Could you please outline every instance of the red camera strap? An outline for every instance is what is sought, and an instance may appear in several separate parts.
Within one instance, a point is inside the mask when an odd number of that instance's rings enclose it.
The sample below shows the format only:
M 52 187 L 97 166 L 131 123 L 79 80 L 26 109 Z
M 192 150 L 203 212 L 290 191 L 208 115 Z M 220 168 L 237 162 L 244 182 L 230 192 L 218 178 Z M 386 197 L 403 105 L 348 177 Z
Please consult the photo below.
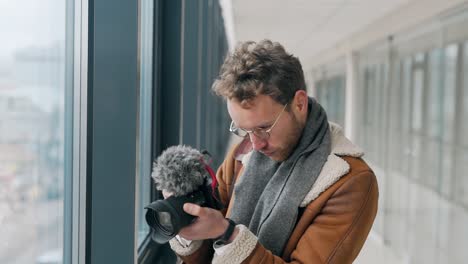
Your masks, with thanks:
M 208 172 L 210 175 L 212 180 L 211 185 L 213 193 L 216 193 L 214 192 L 217 185 L 217 181 L 216 176 L 213 170 L 209 165 L 205 163 L 205 167 Z

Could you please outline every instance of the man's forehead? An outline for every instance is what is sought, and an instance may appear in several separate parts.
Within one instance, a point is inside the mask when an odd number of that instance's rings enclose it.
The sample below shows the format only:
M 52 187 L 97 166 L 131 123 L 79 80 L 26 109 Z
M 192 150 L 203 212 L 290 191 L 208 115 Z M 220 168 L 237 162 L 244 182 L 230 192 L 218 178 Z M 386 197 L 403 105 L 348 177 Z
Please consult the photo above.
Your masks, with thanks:
M 227 101 L 227 105 L 229 113 L 233 112 L 233 114 L 237 114 L 238 113 L 242 114 L 254 112 L 254 113 L 259 114 L 264 111 L 265 106 L 266 106 L 264 102 L 262 102 L 266 99 L 256 96 L 258 97 L 252 98 L 254 99 L 240 101 L 236 99 L 231 99 Z
M 268 106 L 266 107 L 274 106 L 275 102 L 277 104 L 271 97 L 267 95 L 259 94 L 253 98 L 244 100 L 239 100 L 235 98 L 234 98 L 227 100 L 229 105 L 230 104 L 235 105 L 240 107 L 244 109 L 249 109 Z
M 236 125 L 246 129 L 250 129 L 269 124 L 271 121 L 271 116 L 280 105 L 274 102 L 270 97 L 266 98 L 257 96 L 254 100 L 249 100 L 248 104 L 237 101 L 239 100 L 232 99 L 227 101 L 227 106 L 229 114 Z
M 249 109 L 253 108 L 256 104 L 256 100 L 255 102 L 254 99 L 244 100 L 240 101 L 236 99 L 231 99 L 227 100 L 228 107 L 232 107 L 237 108 L 239 107 L 243 109 Z

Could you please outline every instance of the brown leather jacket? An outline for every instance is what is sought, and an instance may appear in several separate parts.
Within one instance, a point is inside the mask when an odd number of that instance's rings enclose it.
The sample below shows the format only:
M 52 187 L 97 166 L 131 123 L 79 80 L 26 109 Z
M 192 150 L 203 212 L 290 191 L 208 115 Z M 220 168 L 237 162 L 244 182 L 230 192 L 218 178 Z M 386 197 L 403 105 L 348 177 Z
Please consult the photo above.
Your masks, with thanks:
M 377 211 L 378 199 L 378 188 L 376 178 L 373 172 L 365 162 L 360 158 L 363 154 L 359 149 L 343 136 L 339 128 L 332 126 L 332 153 L 328 159 L 312 189 L 303 201 L 302 214 L 281 256 L 276 256 L 262 246 L 248 229 L 242 226 L 241 231 L 232 244 L 224 247 L 230 247 L 220 253 L 213 253 L 212 241 L 207 240 L 192 244 L 192 249 L 182 249 L 171 240 L 171 246 L 185 263 L 255 263 L 352 263 L 360 251 L 372 226 Z M 224 213 L 229 217 L 234 199 L 231 193 L 237 177 L 242 175 L 243 167 L 242 162 L 236 159 L 236 146 L 230 152 L 218 171 L 219 191 L 221 199 L 228 207 Z

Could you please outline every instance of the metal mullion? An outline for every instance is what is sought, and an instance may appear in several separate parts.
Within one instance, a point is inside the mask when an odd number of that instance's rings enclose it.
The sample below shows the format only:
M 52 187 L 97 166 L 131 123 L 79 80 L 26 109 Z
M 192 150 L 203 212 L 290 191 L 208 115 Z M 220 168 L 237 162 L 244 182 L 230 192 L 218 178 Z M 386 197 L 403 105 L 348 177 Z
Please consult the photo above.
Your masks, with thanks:
M 209 130 L 208 115 L 208 109 L 210 105 L 209 91 L 209 84 L 210 80 L 208 72 L 209 72 L 209 62 L 208 58 L 210 51 L 209 46 L 209 41 L 208 37 L 210 33 L 209 24 L 209 18 L 210 14 L 209 9 L 208 0 L 203 0 L 202 3 L 203 16 L 200 24 L 203 29 L 202 33 L 201 47 L 202 59 L 200 63 L 202 68 L 201 75 L 200 101 L 200 123 L 199 127 L 200 131 L 200 142 L 199 147 L 203 149 L 208 149 Z
M 204 1 L 198 1 L 198 46 L 197 53 L 198 51 L 197 76 L 197 91 L 196 122 L 196 126 L 195 130 L 197 134 L 196 143 L 196 148 L 201 148 L 202 129 L 201 129 L 203 117 L 202 119 L 202 114 L 203 92 L 203 70 L 202 72 L 203 66 L 203 40 L 204 30 L 203 26 L 204 8 Z
M 88 134 L 86 138 L 87 146 L 86 189 L 86 263 L 135 263 L 135 253 L 134 245 L 136 164 L 137 113 L 138 61 L 138 2 L 125 0 L 89 1 L 88 48 L 88 62 L 87 127 Z M 110 6 L 113 12 L 108 12 Z
M 73 235 L 73 214 L 74 206 L 73 201 L 74 197 L 73 188 L 73 166 L 74 160 L 73 156 L 74 144 L 74 135 L 80 133 L 74 133 L 73 129 L 74 125 L 74 116 L 76 116 L 74 109 L 75 101 L 74 91 L 75 73 L 74 69 L 76 68 L 74 55 L 75 39 L 75 1 L 71 0 L 66 0 L 65 29 L 65 74 L 64 121 L 64 141 L 65 145 L 64 152 L 64 188 L 63 217 L 63 234 L 62 263 L 72 263 L 73 246 L 75 243 Z
M 198 9 L 199 3 L 195 1 L 184 1 L 183 10 L 183 38 L 181 41 L 181 49 L 183 57 L 183 63 L 181 64 L 182 74 L 182 80 L 181 85 L 182 89 L 181 100 L 181 104 L 183 107 L 181 110 L 182 121 L 181 138 L 180 136 L 181 143 L 196 147 L 198 134 L 197 133 L 197 93 L 198 89 L 197 85 L 198 47 L 199 12 Z
M 161 135 L 161 128 L 162 124 L 161 119 L 161 53 L 161 44 L 162 36 L 161 38 L 162 18 L 162 1 L 155 1 L 153 8 L 154 15 L 153 16 L 153 47 L 152 45 L 153 52 L 152 67 L 153 71 L 152 82 L 153 91 L 152 96 L 152 120 L 151 131 L 152 135 L 151 144 L 151 160 L 154 160 L 162 150 Z M 138 263 L 153 263 L 163 249 L 160 244 L 155 243 L 152 239 L 150 235 L 148 235 L 141 244 L 138 250 Z M 149 183 L 153 187 L 150 189 L 151 197 L 151 201 L 153 201 L 161 198 L 160 194 L 156 189 L 151 181 Z
M 180 144 L 181 138 L 182 121 L 181 116 L 183 116 L 181 103 L 182 89 L 182 75 L 181 71 L 182 67 L 183 59 L 181 52 L 183 47 L 181 40 L 182 35 L 181 33 L 183 20 L 181 16 L 182 8 L 182 0 L 176 0 L 174 1 L 167 1 L 162 3 L 163 12 L 162 13 L 162 36 L 161 36 L 163 52 L 161 54 L 161 96 L 164 100 L 160 101 L 161 105 L 159 109 L 161 112 L 161 136 L 162 150 L 172 145 Z
M 75 0 L 74 5 L 74 46 L 73 51 L 74 55 L 73 86 L 73 151 L 72 174 L 72 233 L 71 264 L 86 264 L 86 199 L 87 143 L 87 107 L 88 57 L 88 1 Z M 64 259 L 64 262 L 68 261 Z

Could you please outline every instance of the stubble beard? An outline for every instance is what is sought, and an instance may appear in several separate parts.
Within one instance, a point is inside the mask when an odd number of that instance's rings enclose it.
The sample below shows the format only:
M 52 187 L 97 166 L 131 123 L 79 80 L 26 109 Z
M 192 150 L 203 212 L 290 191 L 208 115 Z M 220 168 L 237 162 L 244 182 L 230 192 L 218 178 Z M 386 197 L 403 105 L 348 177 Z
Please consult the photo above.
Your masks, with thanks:
M 283 161 L 289 158 L 289 157 L 293 152 L 297 145 L 302 135 L 303 130 L 305 126 L 305 124 L 301 124 L 301 122 L 296 118 L 294 114 L 290 114 L 292 122 L 291 126 L 292 126 L 290 133 L 286 134 L 285 136 L 286 140 L 284 144 L 281 148 L 278 153 L 278 158 L 273 159 L 275 160 L 280 161 Z

